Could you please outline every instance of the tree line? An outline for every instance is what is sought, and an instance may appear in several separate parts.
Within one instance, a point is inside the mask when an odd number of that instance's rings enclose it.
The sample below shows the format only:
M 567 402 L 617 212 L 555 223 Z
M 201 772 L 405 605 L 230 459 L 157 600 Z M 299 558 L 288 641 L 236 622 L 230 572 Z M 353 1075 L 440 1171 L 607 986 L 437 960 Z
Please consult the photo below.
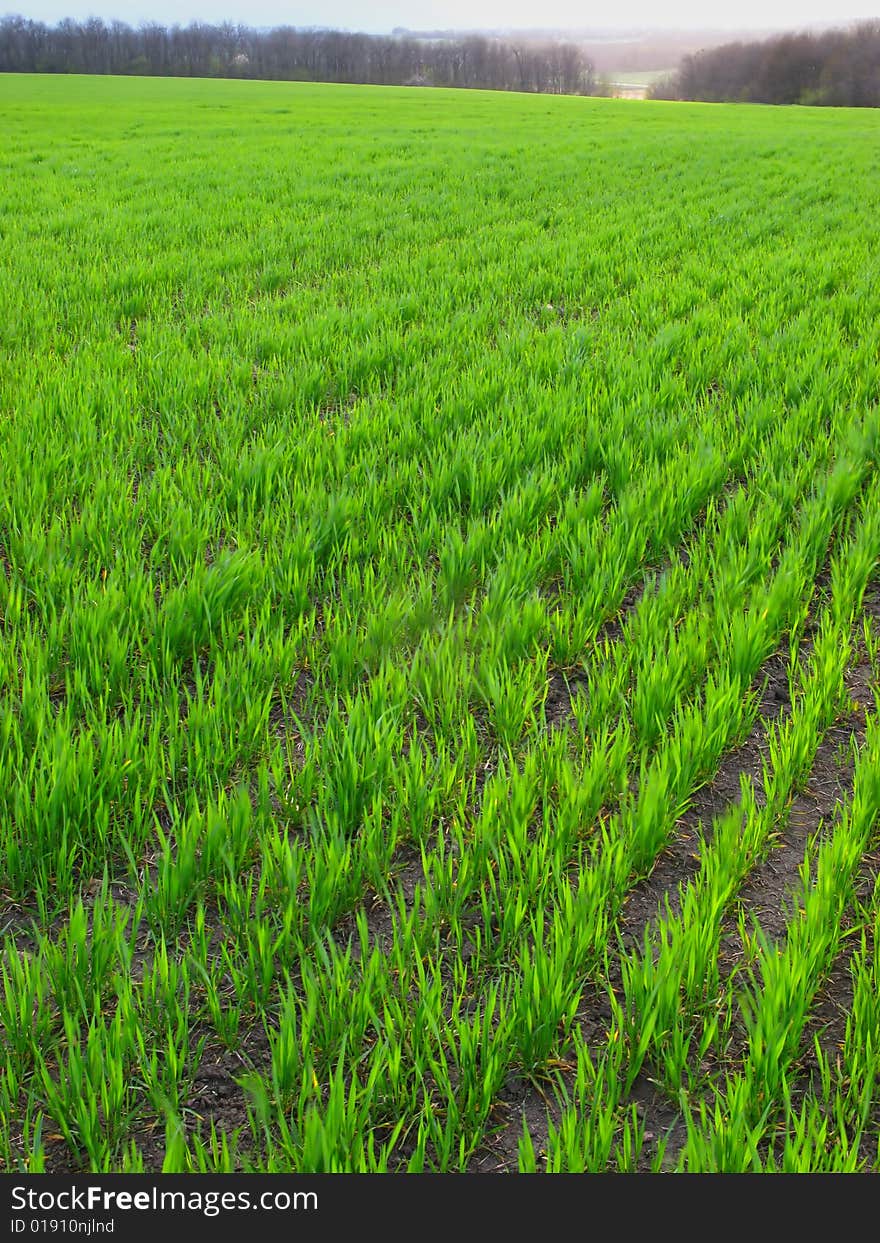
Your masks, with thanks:
M 145 23 L 136 28 L 119 21 L 65 19 L 52 26 L 17 15 L 0 19 L 0 72 L 70 73 L 270 79 L 387 85 L 423 85 L 582 95 L 603 93 L 591 60 L 577 45 L 560 41 L 518 42 L 487 36 L 428 39 L 412 36 L 377 36 L 329 30 L 280 27 L 265 31 L 238 25 L 193 23 L 184 27 Z
M 816 33 L 790 33 L 755 42 L 735 42 L 684 57 L 674 76 L 657 84 L 651 92 L 652 98 L 721 102 L 748 102 L 774 104 L 804 104 L 861 107 L 880 107 L 880 22 L 870 21 L 849 28 Z

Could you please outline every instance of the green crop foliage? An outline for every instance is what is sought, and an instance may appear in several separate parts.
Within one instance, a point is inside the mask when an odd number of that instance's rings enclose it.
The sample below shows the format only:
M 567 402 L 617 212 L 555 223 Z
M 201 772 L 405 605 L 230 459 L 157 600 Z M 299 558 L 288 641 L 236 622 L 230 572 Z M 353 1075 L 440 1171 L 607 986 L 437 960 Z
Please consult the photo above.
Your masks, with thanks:
M 880 272 L 876 249 L 878 116 L 869 111 L 769 109 L 302 84 L 7 75 L 0 84 L 0 855 L 0 1166 L 11 1171 L 454 1171 L 488 1168 L 503 1149 L 521 1171 L 878 1169 L 878 899 L 867 879 L 879 838 L 876 581 L 880 555 Z M 754 913 L 782 844 L 793 857 L 772 935 Z M 850 972 L 838 1032 L 825 1032 L 823 991 Z M 840 798 L 827 801 L 829 752 L 841 756 Z M 797 799 L 822 805 L 801 841 Z

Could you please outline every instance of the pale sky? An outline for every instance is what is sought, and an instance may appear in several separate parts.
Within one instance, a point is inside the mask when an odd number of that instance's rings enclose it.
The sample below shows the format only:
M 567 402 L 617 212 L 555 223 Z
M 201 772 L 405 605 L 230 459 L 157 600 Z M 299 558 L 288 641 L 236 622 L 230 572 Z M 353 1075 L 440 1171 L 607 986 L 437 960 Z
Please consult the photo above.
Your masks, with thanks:
M 378 0 L 368 4 L 361 0 L 18 0 L 0 0 L 0 13 L 16 13 L 51 23 L 63 17 L 83 18 L 94 15 L 108 19 L 117 18 L 135 25 L 144 20 L 184 24 L 190 20 L 239 22 L 252 26 L 318 26 L 386 33 L 397 25 L 419 30 L 438 28 L 474 29 L 479 28 L 612 28 L 747 29 L 799 28 L 811 23 L 843 25 L 855 20 L 880 16 L 880 0 L 845 0 L 838 9 L 832 0 L 736 0 L 735 4 L 696 0 L 617 0 L 611 5 L 582 0 Z

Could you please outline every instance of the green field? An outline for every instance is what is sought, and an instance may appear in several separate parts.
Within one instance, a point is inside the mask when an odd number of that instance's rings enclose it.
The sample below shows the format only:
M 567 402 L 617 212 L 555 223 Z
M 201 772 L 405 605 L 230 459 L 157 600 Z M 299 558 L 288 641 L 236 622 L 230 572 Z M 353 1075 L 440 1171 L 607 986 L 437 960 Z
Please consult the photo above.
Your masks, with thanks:
M 0 1164 L 8 1170 L 878 1170 L 880 963 L 878 864 L 880 560 L 880 118 L 875 112 L 646 103 L 485 93 L 238 82 L 5 77 L 0 82 Z

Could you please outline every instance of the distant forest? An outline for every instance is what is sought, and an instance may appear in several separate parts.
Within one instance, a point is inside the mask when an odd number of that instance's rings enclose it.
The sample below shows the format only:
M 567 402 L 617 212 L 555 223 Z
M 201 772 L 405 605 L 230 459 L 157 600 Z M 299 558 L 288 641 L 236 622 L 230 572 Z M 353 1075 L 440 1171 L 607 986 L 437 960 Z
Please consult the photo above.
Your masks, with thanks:
M 880 107 L 880 22 L 865 22 L 846 30 L 782 35 L 758 42 L 736 42 L 685 56 L 674 76 L 656 84 L 651 92 L 652 98 L 721 102 L 748 102 L 774 104 L 804 104 L 861 107 Z
M 588 95 L 604 93 L 589 56 L 574 43 L 519 41 L 477 35 L 435 40 L 411 36 L 383 36 L 281 27 L 264 32 L 237 25 L 192 24 L 185 27 L 144 24 L 136 28 L 121 22 L 64 20 L 53 26 L 19 16 L 0 19 L 0 72 L 100 74 L 270 79 L 392 85 L 420 85 Z

